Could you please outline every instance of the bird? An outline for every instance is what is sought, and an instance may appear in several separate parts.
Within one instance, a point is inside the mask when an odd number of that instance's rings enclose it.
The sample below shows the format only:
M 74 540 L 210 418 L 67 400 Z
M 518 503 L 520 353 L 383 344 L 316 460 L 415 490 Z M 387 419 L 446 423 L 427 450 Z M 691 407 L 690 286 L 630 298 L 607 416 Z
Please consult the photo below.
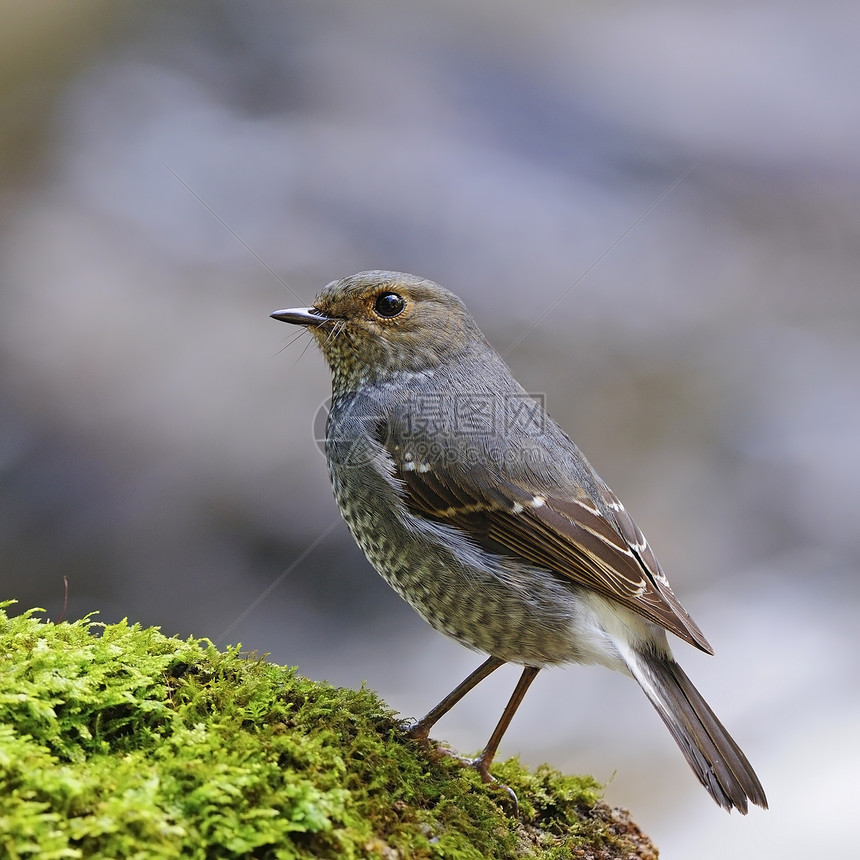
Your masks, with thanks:
M 325 446 L 331 485 L 343 519 L 372 566 L 434 629 L 488 658 L 411 729 L 411 736 L 427 744 L 432 726 L 473 688 L 506 662 L 523 667 L 517 685 L 483 751 L 471 762 L 485 782 L 494 782 L 490 768 L 503 735 L 540 669 L 567 664 L 598 664 L 634 678 L 658 713 L 700 782 L 719 806 L 746 814 L 750 803 L 767 808 L 765 792 L 749 761 L 672 655 L 667 632 L 711 655 L 714 649 L 676 597 L 648 541 L 625 508 L 565 432 L 522 387 L 456 295 L 432 281 L 405 272 L 364 271 L 326 285 L 311 306 L 274 311 L 272 319 L 304 327 L 313 336 L 331 370 L 332 392 Z

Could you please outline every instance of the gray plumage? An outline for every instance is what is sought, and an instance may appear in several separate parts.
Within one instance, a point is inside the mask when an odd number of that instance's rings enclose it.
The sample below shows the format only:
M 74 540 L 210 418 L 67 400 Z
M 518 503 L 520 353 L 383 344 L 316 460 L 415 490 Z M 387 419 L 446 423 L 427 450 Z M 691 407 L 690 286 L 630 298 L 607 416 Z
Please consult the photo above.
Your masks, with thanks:
M 349 528 L 373 566 L 435 629 L 492 658 L 420 724 L 416 735 L 425 738 L 433 722 L 502 661 L 526 666 L 516 701 L 512 701 L 477 765 L 486 779 L 498 741 L 533 676 L 544 666 L 570 663 L 601 664 L 635 678 L 664 721 L 699 779 L 720 806 L 747 811 L 747 800 L 766 807 L 765 794 L 749 763 L 672 657 L 666 631 L 711 654 L 707 640 L 678 601 L 641 531 L 564 431 L 522 389 L 457 297 L 430 281 L 399 273 L 365 272 L 326 286 L 311 308 L 276 312 L 273 317 L 310 328 L 332 370 L 333 396 L 327 429 L 326 451 L 335 498 Z

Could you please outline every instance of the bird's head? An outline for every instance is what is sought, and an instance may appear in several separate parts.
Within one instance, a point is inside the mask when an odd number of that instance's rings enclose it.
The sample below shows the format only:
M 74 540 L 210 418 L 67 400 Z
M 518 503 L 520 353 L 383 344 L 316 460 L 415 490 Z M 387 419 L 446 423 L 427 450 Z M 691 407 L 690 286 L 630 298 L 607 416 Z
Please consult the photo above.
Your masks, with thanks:
M 384 271 L 366 271 L 331 283 L 322 290 L 311 307 L 280 310 L 270 315 L 275 319 L 307 327 L 320 347 L 332 371 L 335 387 L 351 389 L 366 383 L 384 380 L 397 373 L 429 371 L 444 362 L 455 360 L 476 344 L 485 344 L 483 337 L 460 299 L 434 282 L 408 274 Z

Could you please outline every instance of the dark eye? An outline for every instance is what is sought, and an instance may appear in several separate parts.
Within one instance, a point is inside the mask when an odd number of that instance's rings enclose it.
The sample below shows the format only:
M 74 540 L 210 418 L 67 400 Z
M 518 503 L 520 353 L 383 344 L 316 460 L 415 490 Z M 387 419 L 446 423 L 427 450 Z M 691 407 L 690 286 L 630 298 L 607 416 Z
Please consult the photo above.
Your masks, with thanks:
M 378 296 L 375 302 L 374 307 L 375 312 L 380 316 L 384 318 L 393 318 L 402 312 L 405 306 L 405 301 L 399 294 L 391 292 L 382 294 Z

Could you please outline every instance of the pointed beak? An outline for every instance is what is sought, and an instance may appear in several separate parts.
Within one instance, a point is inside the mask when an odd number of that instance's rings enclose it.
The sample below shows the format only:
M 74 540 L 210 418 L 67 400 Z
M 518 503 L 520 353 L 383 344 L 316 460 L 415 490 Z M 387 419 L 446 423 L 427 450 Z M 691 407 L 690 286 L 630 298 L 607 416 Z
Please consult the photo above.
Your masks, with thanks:
M 319 325 L 329 321 L 329 318 L 314 307 L 307 308 L 295 308 L 280 310 L 274 312 L 270 314 L 271 318 L 281 321 L 293 324 L 306 326 Z

